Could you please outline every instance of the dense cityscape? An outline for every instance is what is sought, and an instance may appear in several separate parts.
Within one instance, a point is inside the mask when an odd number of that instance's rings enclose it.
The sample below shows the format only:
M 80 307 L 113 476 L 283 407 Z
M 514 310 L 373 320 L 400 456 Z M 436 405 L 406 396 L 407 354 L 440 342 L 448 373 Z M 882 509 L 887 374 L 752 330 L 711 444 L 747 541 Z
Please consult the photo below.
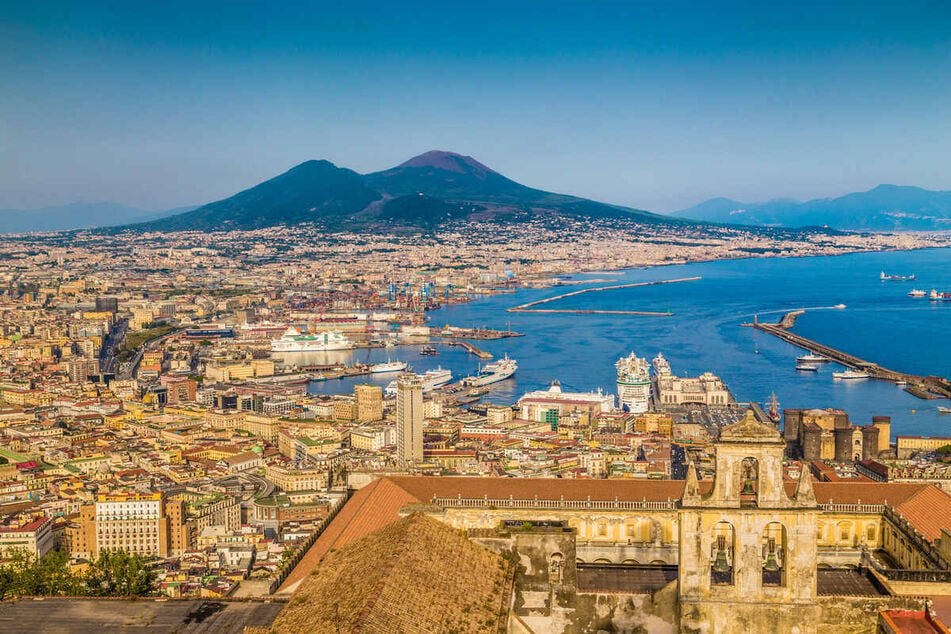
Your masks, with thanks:
M 951 4 L 939 2 L 449 2 L 0 2 L 0 633 L 98 634 L 951 634 L 951 190 L 947 147 L 951 144 Z
M 129 565 L 147 570 L 135 593 L 176 598 L 285 598 L 317 562 L 332 520 L 390 478 L 459 476 L 569 481 L 701 483 L 717 481 L 720 430 L 754 425 L 773 430 L 789 459 L 769 466 L 783 482 L 852 483 L 897 482 L 951 488 L 951 467 L 943 461 L 951 438 L 893 437 L 887 416 L 854 424 L 842 409 L 788 410 L 737 400 L 713 368 L 698 377 L 679 376 L 662 355 L 650 360 L 632 355 L 617 361 L 617 393 L 563 391 L 556 381 L 509 404 L 489 404 L 481 398 L 518 371 L 516 359 L 495 359 L 478 347 L 481 340 L 519 336 L 520 332 L 431 324 L 426 311 L 517 288 L 562 285 L 564 273 L 722 258 L 825 254 L 944 245 L 937 234 L 807 234 L 794 241 L 735 229 L 696 231 L 634 227 L 624 236 L 593 231 L 523 227 L 499 232 L 470 230 L 389 238 L 345 233 L 319 237 L 306 227 L 214 234 L 52 234 L 5 238 L 2 244 L 2 360 L 0 450 L 2 485 L 0 551 L 20 562 L 6 567 L 36 574 L 35 562 L 55 554 L 69 584 L 41 586 L 50 594 L 94 594 L 101 584 L 77 571 L 109 565 L 128 576 Z M 909 493 L 906 507 L 850 498 L 820 501 L 818 554 L 832 565 L 864 563 L 866 548 L 881 551 L 873 564 L 885 569 L 951 569 L 950 527 L 932 524 Z M 676 565 L 674 519 L 605 522 L 587 515 L 565 523 L 576 531 L 577 584 L 582 584 L 585 563 Z M 403 363 L 368 364 L 321 356 L 363 348 L 397 348 L 437 355 L 442 344 L 460 345 L 483 362 L 483 373 L 469 378 L 433 371 L 414 375 Z M 389 386 L 358 382 L 350 393 L 310 395 L 311 382 L 372 375 L 392 377 Z M 507 502 L 491 485 L 482 500 L 418 499 L 451 508 L 497 508 Z M 487 531 L 498 520 L 444 519 L 451 525 Z M 0 581 L 5 597 L 23 593 L 23 573 Z M 522 516 L 527 535 L 559 522 Z M 663 502 L 643 504 L 670 514 L 677 496 L 671 489 Z M 109 563 L 113 551 L 134 556 L 127 563 Z M 759 477 L 743 472 L 749 495 Z M 580 609 L 573 628 L 587 628 Z M 527 604 L 523 618 L 540 618 Z M 870 583 L 860 575 L 841 583 Z

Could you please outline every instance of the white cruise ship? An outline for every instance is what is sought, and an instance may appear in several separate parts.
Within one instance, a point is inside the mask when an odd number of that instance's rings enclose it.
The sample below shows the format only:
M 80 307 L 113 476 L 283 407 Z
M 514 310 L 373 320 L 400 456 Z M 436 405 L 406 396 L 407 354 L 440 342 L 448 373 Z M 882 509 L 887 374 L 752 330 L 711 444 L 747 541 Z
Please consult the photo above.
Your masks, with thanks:
M 493 384 L 509 378 L 514 375 L 518 367 L 517 361 L 506 356 L 495 362 L 486 365 L 482 367 L 478 375 L 464 379 L 465 384 L 469 386 L 476 387 Z
M 643 413 L 648 411 L 651 390 L 650 369 L 646 359 L 639 358 L 633 352 L 627 357 L 621 358 L 616 362 L 617 376 L 617 388 L 619 403 L 619 407 L 633 413 Z
M 271 351 L 276 352 L 302 352 L 347 350 L 355 348 L 353 343 L 338 331 L 327 331 L 314 334 L 303 334 L 291 325 L 280 338 L 271 341 Z
M 662 353 L 658 353 L 652 362 L 655 375 L 660 376 L 672 375 L 671 367 L 668 361 L 663 357 Z
M 867 379 L 871 377 L 868 373 L 851 369 L 846 369 L 848 370 L 837 372 L 833 372 L 832 375 L 834 379 L 843 380 L 848 380 Z
M 423 392 L 431 391 L 448 383 L 452 380 L 452 374 L 450 370 L 439 367 L 437 369 L 429 370 L 419 376 L 422 382 Z M 397 385 L 397 380 L 389 382 L 385 389 L 386 393 L 391 395 L 396 393 Z
M 371 373 L 380 373 L 399 372 L 405 370 L 407 367 L 407 363 L 399 361 L 392 361 L 388 360 L 388 362 L 371 365 L 369 369 Z

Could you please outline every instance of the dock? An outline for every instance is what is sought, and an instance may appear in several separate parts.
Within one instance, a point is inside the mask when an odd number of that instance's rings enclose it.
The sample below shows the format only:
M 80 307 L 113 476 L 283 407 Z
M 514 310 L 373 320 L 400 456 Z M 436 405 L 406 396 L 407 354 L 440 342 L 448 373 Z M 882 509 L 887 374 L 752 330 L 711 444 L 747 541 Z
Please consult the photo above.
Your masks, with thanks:
M 489 360 L 493 358 L 493 354 L 480 349 L 467 341 L 453 340 L 451 341 L 430 341 L 430 345 L 439 345 L 456 346 L 464 348 L 466 351 L 480 359 Z
M 873 378 L 890 381 L 900 384 L 909 384 L 905 391 L 919 398 L 925 399 L 942 398 L 951 398 L 951 382 L 947 378 L 936 376 L 923 376 L 904 373 L 892 370 L 842 351 L 791 332 L 789 330 L 804 310 L 798 310 L 785 314 L 779 322 L 773 324 L 756 321 L 751 324 L 744 324 L 777 337 L 810 352 L 824 356 L 841 365 L 868 373 Z
M 598 287 L 578 290 L 530 302 L 506 309 L 507 312 L 526 313 L 560 313 L 583 314 L 612 314 L 658 316 L 670 316 L 674 313 L 667 311 L 660 312 L 652 311 L 598 310 L 568 309 L 539 309 L 534 307 L 547 303 L 583 294 L 629 288 L 696 281 L 703 278 L 698 277 L 681 278 L 675 279 L 633 283 Z

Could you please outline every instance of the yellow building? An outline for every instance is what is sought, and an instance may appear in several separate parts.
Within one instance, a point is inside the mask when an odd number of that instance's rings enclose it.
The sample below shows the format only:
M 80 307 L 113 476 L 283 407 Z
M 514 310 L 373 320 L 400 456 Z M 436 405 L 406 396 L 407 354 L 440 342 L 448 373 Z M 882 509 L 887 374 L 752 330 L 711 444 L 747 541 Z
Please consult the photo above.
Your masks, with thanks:
M 355 386 L 354 391 L 354 397 L 356 404 L 356 408 L 355 421 L 362 423 L 379 421 L 383 419 L 383 391 L 380 386 L 372 384 L 360 384 Z

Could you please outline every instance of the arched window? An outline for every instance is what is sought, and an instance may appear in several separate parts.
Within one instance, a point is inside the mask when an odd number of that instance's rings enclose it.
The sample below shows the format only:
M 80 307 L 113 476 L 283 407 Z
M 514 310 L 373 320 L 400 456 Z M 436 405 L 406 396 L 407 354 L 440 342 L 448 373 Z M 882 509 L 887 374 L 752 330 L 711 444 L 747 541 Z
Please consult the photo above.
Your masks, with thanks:
M 780 522 L 770 522 L 764 529 L 761 541 L 762 565 L 762 586 L 785 586 L 786 529 Z
M 837 545 L 852 545 L 852 523 L 843 521 L 838 523 L 837 528 Z
M 549 572 L 549 579 L 551 583 L 561 583 L 563 578 L 564 556 L 561 552 L 555 552 L 550 555 Z
M 740 462 L 739 471 L 739 481 L 741 506 L 757 506 L 758 502 L 758 493 L 759 485 L 758 481 L 759 473 L 759 463 L 757 459 L 752 457 L 747 457 Z
M 719 522 L 713 526 L 710 557 L 711 563 L 711 585 L 733 585 L 735 541 L 735 532 L 733 526 L 727 522 Z

